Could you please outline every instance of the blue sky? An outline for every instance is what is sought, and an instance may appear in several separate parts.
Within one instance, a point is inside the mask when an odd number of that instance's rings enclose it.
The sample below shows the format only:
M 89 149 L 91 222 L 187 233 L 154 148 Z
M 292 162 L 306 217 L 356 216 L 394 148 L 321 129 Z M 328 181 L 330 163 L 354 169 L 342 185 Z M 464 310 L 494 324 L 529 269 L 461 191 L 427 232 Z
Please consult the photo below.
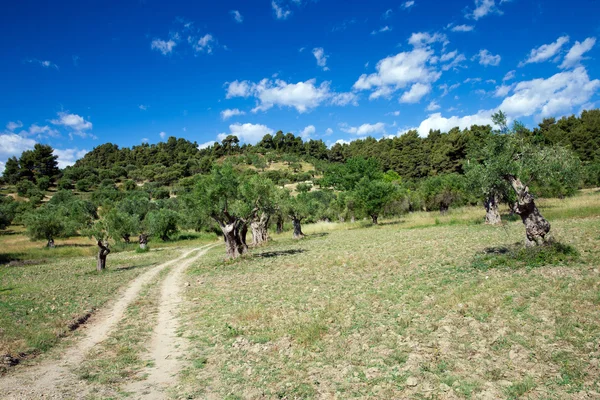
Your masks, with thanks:
M 415 1 L 311 0 L 182 1 L 134 0 L 4 1 L 0 19 L 0 171 L 7 158 L 32 147 L 37 141 L 55 146 L 62 166 L 68 165 L 94 147 L 109 141 L 124 147 L 146 142 L 155 143 L 169 136 L 184 137 L 203 146 L 233 132 L 244 142 L 255 143 L 266 133 L 282 130 L 331 143 L 370 136 L 379 137 L 401 134 L 414 127 L 424 137 L 431 128 L 445 130 L 490 122 L 490 115 L 499 108 L 532 127 L 545 116 L 562 116 L 597 106 L 600 91 L 599 46 L 595 39 L 600 36 L 599 4 L 596 0 L 546 1 L 506 0 Z

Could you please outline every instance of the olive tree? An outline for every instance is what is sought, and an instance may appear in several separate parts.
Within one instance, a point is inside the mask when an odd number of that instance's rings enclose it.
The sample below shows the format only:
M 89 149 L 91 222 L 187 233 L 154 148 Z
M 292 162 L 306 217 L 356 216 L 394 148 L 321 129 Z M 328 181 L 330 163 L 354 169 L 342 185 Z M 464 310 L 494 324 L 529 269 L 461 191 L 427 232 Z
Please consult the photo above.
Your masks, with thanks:
M 526 246 L 535 246 L 548 242 L 551 225 L 542 215 L 536 205 L 534 195 L 530 189 L 551 188 L 565 188 L 566 193 L 573 192 L 578 186 L 580 179 L 580 162 L 572 152 L 560 146 L 544 147 L 528 141 L 526 135 L 521 134 L 525 130 L 521 124 L 515 123 L 511 130 L 507 128 L 505 115 L 500 112 L 494 115 L 494 120 L 500 127 L 500 131 L 505 134 L 499 138 L 494 138 L 486 143 L 483 152 L 488 156 L 472 168 L 479 169 L 478 174 L 490 177 L 488 181 L 489 187 L 500 187 L 500 179 L 513 190 L 509 197 L 513 199 L 511 207 L 512 211 L 520 216 L 525 227 L 526 238 L 525 242 Z
M 378 224 L 378 218 L 381 213 L 389 202 L 392 200 L 396 187 L 391 183 L 380 180 L 371 180 L 365 177 L 360 180 L 356 186 L 354 192 L 354 196 L 358 203 L 360 208 L 368 215 L 372 218 L 373 224 Z
M 210 174 L 202 177 L 197 184 L 194 194 L 198 200 L 199 207 L 218 224 L 224 236 L 227 258 L 235 259 L 247 251 L 247 247 L 245 243 L 245 237 L 247 230 L 247 224 L 245 220 L 248 212 L 248 206 L 244 202 L 240 188 L 241 182 L 240 176 L 233 168 L 232 164 L 227 164 L 220 166 L 214 166 Z

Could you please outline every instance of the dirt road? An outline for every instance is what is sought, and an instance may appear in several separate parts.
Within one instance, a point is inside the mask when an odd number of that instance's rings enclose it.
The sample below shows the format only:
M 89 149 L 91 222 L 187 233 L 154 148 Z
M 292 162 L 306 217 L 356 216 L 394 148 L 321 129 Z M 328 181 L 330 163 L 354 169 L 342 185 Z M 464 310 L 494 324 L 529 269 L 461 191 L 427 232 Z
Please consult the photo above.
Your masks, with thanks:
M 177 336 L 178 322 L 178 307 L 181 302 L 183 272 L 216 244 L 184 251 L 178 258 L 156 266 L 133 280 L 117 299 L 105 309 L 98 312 L 81 328 L 84 336 L 60 354 L 58 360 L 49 357 L 37 365 L 31 366 L 20 366 L 0 379 L 0 399 L 82 399 L 88 397 L 91 389 L 90 385 L 76 376 L 77 367 L 82 363 L 88 351 L 106 339 L 119 325 L 127 308 L 138 296 L 143 287 L 157 277 L 160 272 L 166 269 L 170 269 L 161 286 L 158 318 L 148 350 L 148 358 L 152 359 L 154 366 L 146 371 L 149 376 L 146 380 L 130 384 L 124 390 L 133 394 L 128 398 L 167 399 L 167 388 L 176 385 L 180 363 L 179 359 L 185 344 L 182 338 Z

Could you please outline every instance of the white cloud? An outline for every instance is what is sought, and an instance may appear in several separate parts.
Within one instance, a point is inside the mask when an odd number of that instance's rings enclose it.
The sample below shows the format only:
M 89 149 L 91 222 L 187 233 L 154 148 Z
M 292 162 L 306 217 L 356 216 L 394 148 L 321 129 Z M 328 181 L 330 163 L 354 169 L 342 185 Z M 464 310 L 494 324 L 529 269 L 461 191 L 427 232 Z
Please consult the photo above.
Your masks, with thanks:
M 225 139 L 229 135 L 235 135 L 241 141 L 245 143 L 254 144 L 258 143 L 266 134 L 273 134 L 273 130 L 264 125 L 247 123 L 245 124 L 234 124 L 229 126 L 230 130 L 230 133 L 222 133 L 218 135 L 218 139 L 221 140 Z
M 503 82 L 514 79 L 516 71 L 514 70 L 510 70 L 503 78 Z
M 414 0 L 411 0 L 407 1 L 402 4 L 402 8 L 407 9 L 412 8 L 410 7 L 414 6 L 415 2 Z
M 477 55 L 472 58 L 475 59 L 479 59 L 479 64 L 486 66 L 498 66 L 501 60 L 501 56 L 499 55 L 494 55 L 486 49 L 481 49 Z
M 291 12 L 289 9 L 285 9 L 281 6 L 274 0 L 272 0 L 271 5 L 274 11 L 275 15 L 277 19 L 284 20 L 288 18 L 291 14 Z
M 400 111 L 395 111 L 387 113 L 386 112 L 386 116 L 389 115 L 395 116 L 399 116 L 400 115 Z
M 477 20 L 487 15 L 494 13 L 499 14 L 503 14 L 503 12 L 497 8 L 496 3 L 495 5 L 495 0 L 475 0 L 475 9 L 470 13 L 466 15 L 467 18 L 471 18 Z M 501 0 L 501 4 L 503 1 Z
M 431 84 L 414 83 L 409 91 L 404 92 L 400 99 L 400 103 L 416 103 L 420 101 L 423 97 L 431 91 Z
M 503 97 L 507 96 L 514 85 L 501 85 L 495 88 L 494 97 Z
M 326 135 L 330 135 L 333 134 L 333 130 L 331 128 L 327 128 L 326 131 Z
M 91 122 L 87 121 L 82 117 L 76 114 L 72 114 L 67 112 L 58 112 L 58 119 L 51 120 L 50 122 L 55 125 L 63 126 L 72 130 L 71 134 L 72 133 L 85 138 L 85 137 L 90 136 L 95 137 L 87 133 L 86 131 L 91 130 L 93 126 Z
M 459 87 L 461 83 L 457 83 L 452 85 L 444 84 L 438 86 L 439 89 L 443 90 L 442 97 L 446 96 L 449 92 Z
M 160 138 L 163 139 L 165 138 L 167 134 L 165 134 L 167 133 L 163 131 L 159 133 Z
M 149 106 L 144 105 L 140 105 L 138 106 L 140 110 L 146 111 L 148 107 Z
M 212 146 L 216 143 L 218 142 L 214 141 L 208 141 L 208 142 L 201 144 L 198 147 L 199 150 L 205 149 Z
M 396 55 L 385 58 L 378 62 L 376 68 L 377 72 L 369 75 L 363 73 L 352 87 L 356 90 L 373 90 L 369 99 L 375 99 L 379 97 L 392 95 L 392 93 L 415 83 L 429 84 L 439 79 L 442 74 L 429 66 L 428 63 L 433 55 L 433 50 L 426 48 L 418 48 L 408 52 L 402 52 Z
M 19 133 L 23 136 L 36 136 L 39 138 L 46 136 L 57 137 L 61 136 L 57 130 L 53 129 L 46 125 L 44 126 L 39 126 L 36 124 L 32 124 L 27 131 L 22 131 Z
M 240 111 L 240 110 L 236 108 L 237 109 L 227 109 L 221 112 L 221 118 L 224 120 L 226 120 L 234 116 L 238 116 L 247 114 L 243 111 Z
M 341 106 L 345 106 L 349 104 L 356 106 L 358 106 L 358 96 L 351 92 L 346 92 L 342 93 L 336 93 L 332 94 L 329 101 L 332 105 Z
M 426 111 L 434 111 L 439 109 L 440 107 L 438 103 L 434 100 L 432 101 L 431 101 L 427 107 Z
M 5 168 L 5 163 L 1 161 L 0 162 L 0 173 L 3 173 Z
M 459 55 L 457 50 L 452 52 L 443 54 L 440 58 L 441 63 L 451 61 L 441 67 L 443 71 L 447 71 L 451 69 L 460 67 L 462 62 L 467 60 L 463 53 Z
M 312 136 L 310 135 L 314 135 L 316 131 L 316 129 L 314 125 L 310 125 L 306 127 L 301 131 L 300 136 L 303 138 L 301 139 L 307 140 Z
M 57 160 L 59 168 L 63 169 L 64 168 L 73 165 L 79 159 L 83 158 L 88 152 L 87 150 L 69 149 L 59 150 L 61 149 L 54 149 L 54 154 L 59 157 Z
M 23 127 L 23 123 L 20 121 L 15 122 L 11 121 L 6 125 L 6 127 L 7 129 L 12 132 L 13 131 L 16 129 Z
M 152 50 L 156 50 L 160 52 L 164 55 L 170 54 L 173 50 L 176 45 L 176 42 L 172 39 L 168 39 L 170 40 L 166 41 L 159 39 L 154 39 L 151 43 L 151 48 Z
M 33 148 L 37 141 L 9 132 L 5 132 L 7 133 L 0 134 L 0 159 L 5 160 L 12 156 L 20 156 L 23 151 L 29 150 Z
M 474 30 L 474 27 L 475 26 L 462 24 L 463 25 L 459 25 L 453 26 L 449 29 L 453 32 L 470 32 Z
M 45 68 L 53 68 L 57 70 L 59 70 L 59 66 L 54 63 L 50 61 L 44 60 L 33 59 L 29 59 L 25 61 L 29 63 L 35 63 L 40 65 Z
M 187 39 L 192 45 L 193 49 L 197 52 L 205 52 L 208 54 L 212 54 L 215 41 L 214 37 L 210 34 L 206 34 L 197 40 L 190 38 Z
M 574 67 L 579 65 L 582 59 L 584 54 L 592 49 L 596 42 L 596 38 L 591 37 L 586 39 L 582 42 L 576 41 L 565 57 L 562 64 L 560 66 L 561 69 L 565 69 Z
M 242 23 L 244 18 L 238 10 L 233 10 L 229 12 L 233 17 L 234 20 L 238 23 Z
M 246 81 L 239 82 L 237 81 L 230 83 L 227 89 L 227 98 L 254 96 L 257 100 L 257 105 L 252 111 L 265 111 L 275 106 L 295 108 L 298 112 L 303 113 L 315 108 L 324 103 L 343 106 L 349 104 L 357 104 L 357 96 L 352 93 L 337 93 L 330 90 L 330 82 L 326 81 L 317 86 L 316 79 L 311 79 L 304 82 L 292 83 L 288 83 L 279 79 L 274 80 L 264 79 L 257 83 L 253 83 Z
M 371 35 L 375 35 L 379 33 L 389 32 L 393 29 L 386 25 L 377 30 L 373 30 L 371 33 Z
M 245 97 L 243 98 L 249 97 L 252 93 L 252 84 L 248 81 L 240 81 L 235 81 L 228 84 L 226 98 L 229 99 L 235 97 Z
M 543 62 L 555 56 L 561 49 L 565 44 L 569 42 L 569 36 L 560 36 L 555 42 L 549 44 L 545 44 L 537 48 L 532 49 L 527 59 L 519 64 L 520 67 L 530 63 L 538 63 Z
M 363 136 L 381 133 L 385 133 L 385 123 L 379 122 L 374 124 L 370 124 L 366 123 L 361 125 L 358 127 L 353 127 L 346 124 L 340 124 L 340 130 L 347 133 Z
M 411 37 L 408 39 L 408 43 L 415 47 L 421 47 L 429 45 L 438 42 L 443 43 L 444 46 L 448 44 L 449 42 L 446 35 L 441 33 L 437 33 L 437 32 L 432 35 L 427 32 L 418 32 L 416 33 L 412 33 Z
M 462 129 L 468 128 L 473 125 L 492 125 L 491 115 L 493 114 L 493 110 L 483 110 L 474 115 L 462 116 L 464 117 L 452 116 L 447 118 L 443 117 L 441 113 L 436 113 L 432 114 L 420 124 L 418 128 L 416 128 L 420 136 L 425 137 L 429 134 L 430 130 L 439 130 L 443 132 L 447 132 L 454 127 L 458 127 Z
M 327 63 L 328 55 L 325 55 L 324 49 L 320 47 L 318 48 L 314 48 L 313 50 L 313 54 L 317 61 L 317 65 L 323 69 L 325 71 L 329 71 L 329 69 L 326 65 Z
M 388 9 L 384 14 L 383 12 L 382 19 L 389 19 L 393 14 L 393 13 L 392 9 Z
M 499 108 L 511 116 L 515 117 L 535 115 L 539 117 L 555 116 L 562 113 L 571 112 L 573 108 L 588 103 L 600 88 L 600 80 L 590 80 L 585 67 L 578 67 L 573 70 L 558 73 L 546 79 L 537 79 L 520 82 L 515 85 L 512 96 L 505 98 Z

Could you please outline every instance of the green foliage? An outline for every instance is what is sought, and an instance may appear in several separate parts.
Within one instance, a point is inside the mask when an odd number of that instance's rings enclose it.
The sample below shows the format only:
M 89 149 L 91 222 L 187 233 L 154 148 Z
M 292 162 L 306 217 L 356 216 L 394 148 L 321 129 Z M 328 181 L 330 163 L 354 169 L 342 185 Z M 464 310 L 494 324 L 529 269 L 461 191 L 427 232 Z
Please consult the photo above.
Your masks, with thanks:
M 178 213 L 172 210 L 166 209 L 161 209 L 159 210 L 151 211 L 147 216 L 147 222 L 148 232 L 152 235 L 157 237 L 164 241 L 169 240 L 169 236 L 175 234 L 178 230 L 178 225 L 180 217 Z
M 152 197 L 157 200 L 170 198 L 170 194 L 169 190 L 163 188 L 159 188 L 152 191 Z
M 428 178 L 421 182 L 420 191 L 425 207 L 429 210 L 439 209 L 442 213 L 446 211 L 452 206 L 458 206 L 463 205 L 467 202 L 466 189 L 466 184 L 464 176 L 456 174 L 449 174 L 445 175 L 441 175 Z
M 71 180 L 63 177 L 63 178 L 59 180 L 57 185 L 59 190 L 69 190 L 73 189 L 73 185 Z
M 116 208 L 112 208 L 104 217 L 104 219 L 108 236 L 114 239 L 122 239 L 128 242 L 130 237 L 135 235 L 141 231 L 140 219 L 137 215 L 124 212 Z
M 90 180 L 90 179 L 85 178 L 77 181 L 75 186 L 78 191 L 84 192 L 88 192 L 91 188 L 93 185 L 93 184 Z
M 47 176 L 42 176 L 37 179 L 37 186 L 41 192 L 47 191 L 50 186 L 51 182 L 49 177 Z
M 303 182 L 298 184 L 297 183 L 296 189 L 299 193 L 303 193 L 311 191 L 312 187 L 312 184 Z
M 50 205 L 46 205 L 39 208 L 26 216 L 25 221 L 28 236 L 33 240 L 51 240 L 58 237 L 64 236 L 67 230 L 66 229 L 64 218 L 58 207 Z
M 16 189 L 19 196 L 26 197 L 30 197 L 34 194 L 39 192 L 39 190 L 35 185 L 34 183 L 28 180 L 24 179 L 23 179 L 16 184 Z
M 5 229 L 10 226 L 15 216 L 17 209 L 18 204 L 11 197 L 0 195 L 0 229 Z
M 14 157 L 7 160 L 6 167 L 3 175 L 6 181 L 13 184 L 20 179 L 26 179 L 35 182 L 40 178 L 45 177 L 52 180 L 59 175 L 60 171 L 58 167 L 57 156 L 53 154 L 53 150 L 51 146 L 37 143 L 32 150 L 27 150 L 23 152 L 18 160 Z
M 128 191 L 132 191 L 136 189 L 137 187 L 136 183 L 132 180 L 126 180 L 123 184 L 123 188 Z
M 357 183 L 354 193 L 354 197 L 358 203 L 359 207 L 376 222 L 377 218 L 392 199 L 396 188 L 393 184 L 382 180 L 371 180 L 365 176 Z

